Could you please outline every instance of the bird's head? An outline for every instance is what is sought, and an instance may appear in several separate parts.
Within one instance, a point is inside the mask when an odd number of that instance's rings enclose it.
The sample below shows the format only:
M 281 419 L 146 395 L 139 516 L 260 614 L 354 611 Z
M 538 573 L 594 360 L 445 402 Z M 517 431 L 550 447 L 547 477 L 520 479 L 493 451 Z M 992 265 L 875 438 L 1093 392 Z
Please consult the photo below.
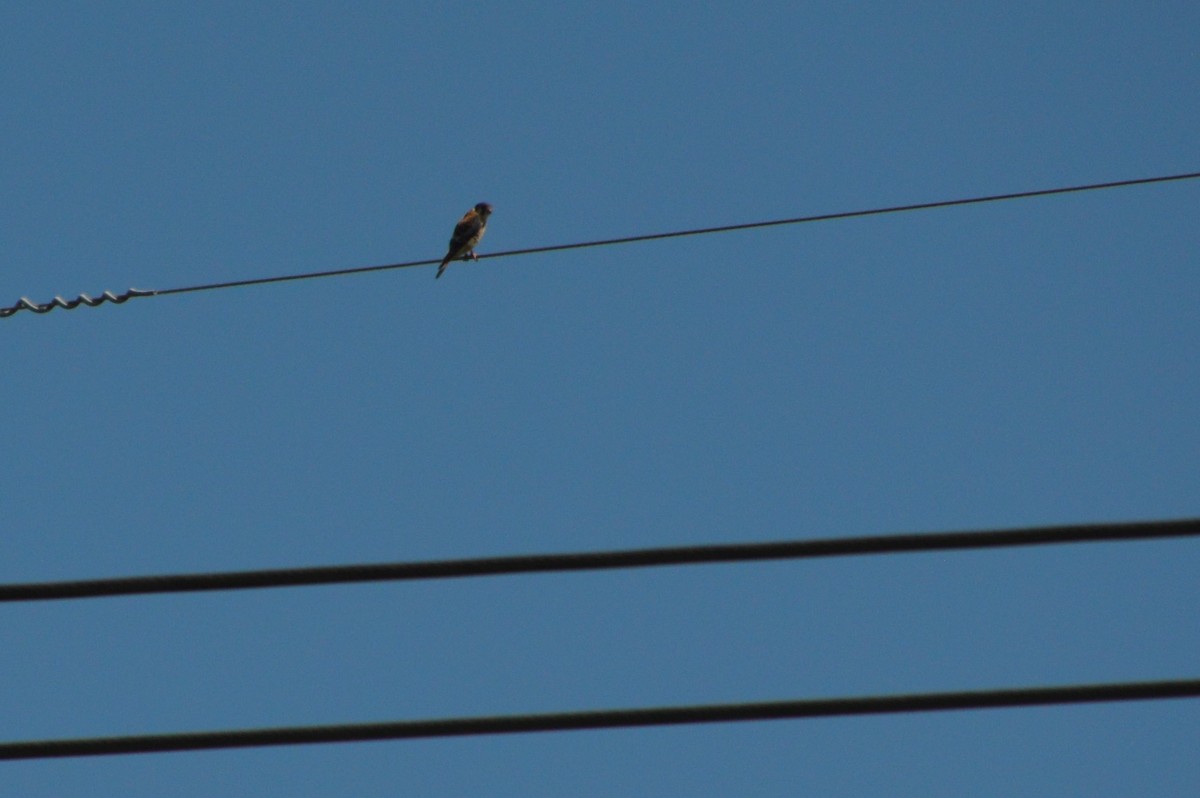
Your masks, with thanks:
M 484 201 L 475 205 L 474 209 L 479 216 L 486 220 L 488 216 L 492 213 L 492 206 Z

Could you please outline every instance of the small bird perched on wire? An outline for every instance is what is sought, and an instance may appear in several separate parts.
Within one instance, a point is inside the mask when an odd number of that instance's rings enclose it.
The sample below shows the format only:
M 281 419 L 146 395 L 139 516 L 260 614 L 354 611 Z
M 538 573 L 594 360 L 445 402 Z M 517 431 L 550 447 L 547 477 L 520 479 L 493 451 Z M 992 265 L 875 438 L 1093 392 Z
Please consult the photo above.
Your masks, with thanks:
M 461 259 L 477 260 L 474 250 L 485 233 L 488 219 L 492 211 L 492 205 L 481 201 L 468 211 L 456 225 L 449 243 L 448 251 L 438 268 L 435 279 L 440 278 L 450 261 Z

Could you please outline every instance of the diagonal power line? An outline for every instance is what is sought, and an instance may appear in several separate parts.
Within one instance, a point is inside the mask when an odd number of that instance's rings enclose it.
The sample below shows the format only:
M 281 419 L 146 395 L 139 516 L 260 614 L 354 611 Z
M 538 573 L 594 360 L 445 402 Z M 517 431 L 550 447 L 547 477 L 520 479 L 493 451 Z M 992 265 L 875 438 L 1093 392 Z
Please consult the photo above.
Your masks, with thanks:
M 1185 173 L 945 200 L 726 225 L 527 248 L 480 255 L 479 259 L 496 258 L 653 241 L 658 240 L 863 217 L 1092 191 L 1186 180 L 1200 178 L 1200 172 Z M 374 272 L 437 264 L 440 258 L 398 263 L 282 275 L 154 290 L 132 288 L 120 296 L 106 290 L 98 299 L 82 293 L 73 301 L 57 296 L 48 303 L 37 303 L 23 296 L 15 305 L 0 309 L 0 318 L 5 318 L 25 309 L 39 314 L 46 313 L 57 307 L 70 310 L 82 304 L 93 307 L 109 302 L 120 304 L 134 298 L 166 296 L 170 295 Z
M 1190 698 L 1200 697 L 1200 679 L 1186 680 L 1024 688 L 997 690 L 666 707 L 373 723 L 53 740 L 0 743 L 0 760 L 14 760 L 193 751 L 325 743 L 336 743 L 667 726 L 791 719 L 859 716 L 961 710 L 1028 707 Z
M 1200 536 L 1200 518 L 1175 520 L 1058 526 L 1016 529 L 890 535 L 552 554 L 245 571 L 142 576 L 87 580 L 8 584 L 0 584 L 0 602 L 32 601 L 265 588 L 277 588 L 387 581 L 402 581 L 706 564 L 981 549 L 1092 542 L 1120 542 Z

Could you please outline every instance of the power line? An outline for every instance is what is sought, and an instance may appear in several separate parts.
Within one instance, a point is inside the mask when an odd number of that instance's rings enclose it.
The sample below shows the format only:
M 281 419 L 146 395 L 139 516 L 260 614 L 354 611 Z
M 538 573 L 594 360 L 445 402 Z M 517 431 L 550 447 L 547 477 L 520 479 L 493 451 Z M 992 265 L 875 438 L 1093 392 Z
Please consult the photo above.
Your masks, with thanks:
M 132 288 L 120 295 L 116 295 L 109 291 L 105 291 L 99 298 L 94 298 L 85 293 L 81 293 L 78 297 L 72 300 L 65 300 L 62 296 L 57 296 L 48 303 L 40 304 L 34 302 L 26 297 L 22 297 L 18 302 L 11 307 L 0 309 L 0 318 L 7 317 L 21 310 L 29 310 L 35 313 L 44 314 L 58 306 L 66 310 L 73 310 L 81 304 L 94 307 L 110 302 L 114 304 L 122 304 L 132 298 L 154 296 L 156 292 Z
M 586 552 L 298 568 L 249 571 L 140 576 L 118 578 L 0 585 L 0 602 L 94 598 L 132 595 L 291 587 L 385 581 L 400 581 L 704 564 L 979 549 L 1073 543 L 1132 541 L 1200 536 L 1200 518 L 1176 520 L 1057 526 L 1018 529 L 929 533 Z
M 879 215 L 1100 190 L 1185 180 L 1200 178 L 1200 171 L 1177 174 L 955 199 L 797 217 L 784 219 L 744 223 L 528 248 L 481 255 L 479 260 L 658 240 Z M 156 290 L 131 289 L 120 296 L 107 291 L 97 300 L 82 293 L 78 299 L 66 300 L 59 296 L 47 303 L 39 304 L 23 296 L 14 306 L 0 309 L 0 318 L 11 316 L 21 310 L 29 310 L 35 313 L 47 313 L 55 308 L 74 309 L 80 305 L 97 306 L 107 301 L 120 304 L 132 298 L 162 296 L 336 276 L 342 276 L 436 264 L 440 258 L 390 264 L 246 279 Z
M 1200 679 L 1186 680 L 1024 688 L 967 692 L 957 692 L 609 710 L 298 727 L 15 742 L 0 744 L 0 761 L 262 747 L 271 746 L 532 733 L 832 717 L 1156 700 L 1200 697 Z

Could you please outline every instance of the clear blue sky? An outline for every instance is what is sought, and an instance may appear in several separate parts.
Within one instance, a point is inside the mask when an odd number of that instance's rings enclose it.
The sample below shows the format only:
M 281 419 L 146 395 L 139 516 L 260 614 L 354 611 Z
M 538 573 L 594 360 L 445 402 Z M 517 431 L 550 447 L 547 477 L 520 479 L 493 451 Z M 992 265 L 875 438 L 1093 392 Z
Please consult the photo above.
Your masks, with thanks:
M 4 457 L 0 465 L 0 582 L 1174 517 L 1200 514 L 1200 181 L 979 206 L 453 265 L 437 283 L 430 268 L 169 297 L 0 320 Z M 456 219 L 481 199 L 496 209 L 479 252 L 1200 170 L 1200 6 L 1184 3 L 431 3 L 418 12 L 396 3 L 3 3 L 0 7 L 0 304 L 440 257 Z M 1200 675 L 1200 544 L 1179 542 L 17 605 L 0 607 L 0 740 L 1172 678 Z M 2 796 L 390 796 L 1195 795 L 1200 781 L 1200 701 L 86 759 L 0 764 Z

